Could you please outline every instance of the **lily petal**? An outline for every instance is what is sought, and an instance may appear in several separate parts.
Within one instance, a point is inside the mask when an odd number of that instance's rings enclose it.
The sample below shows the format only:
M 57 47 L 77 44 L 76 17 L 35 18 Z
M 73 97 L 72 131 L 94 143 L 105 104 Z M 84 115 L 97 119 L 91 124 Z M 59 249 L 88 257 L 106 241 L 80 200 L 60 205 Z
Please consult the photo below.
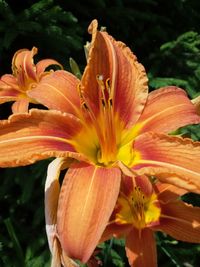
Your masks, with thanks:
M 19 90 L 19 86 L 18 86 L 16 78 L 12 75 L 8 74 L 6 74 L 2 76 L 0 80 L 0 103 L 3 103 L 11 101 L 16 101 L 20 97 L 22 96 L 22 92 Z
M 185 203 L 181 201 L 175 201 L 162 205 L 162 215 L 160 219 L 160 225 L 155 227 L 155 229 L 158 229 L 170 235 L 175 239 L 187 242 L 198 243 L 200 242 L 200 208 L 198 207 L 194 207 Z
M 192 100 L 192 102 L 194 105 L 198 114 L 200 115 L 200 96 L 196 97 L 196 98 Z
M 122 178 L 120 192 L 123 192 L 124 195 L 128 197 L 129 196 L 130 196 L 136 186 L 140 188 L 143 193 L 148 197 L 153 194 L 153 189 L 152 184 L 150 180 L 147 176 L 144 175 L 140 176 L 131 176 L 133 177 L 123 175 Z
M 159 200 L 160 201 L 166 203 L 171 201 L 176 200 L 185 194 L 189 192 L 188 191 L 182 188 L 174 186 L 174 185 L 162 183 L 156 182 L 155 187 L 154 185 L 154 189 L 156 192 L 157 196 Z
M 54 109 L 69 113 L 76 115 L 80 113 L 80 101 L 78 91 L 78 85 L 80 82 L 75 76 L 70 73 L 66 71 L 61 71 L 54 72 L 47 76 L 43 78 L 37 86 L 27 92 L 28 95 L 49 108 L 50 109 Z
M 8 121 L 0 121 L 0 167 L 26 165 L 31 164 L 38 160 L 44 159 L 50 157 L 66 157 L 70 156 L 81 159 L 81 156 L 74 149 L 71 143 L 74 135 L 78 133 L 82 127 L 79 120 L 72 115 L 67 114 L 63 114 L 57 111 L 50 111 L 33 109 L 28 113 L 11 115 Z
M 110 239 L 114 237 L 117 238 L 124 238 L 129 233 L 132 228 L 132 225 L 130 224 L 121 224 L 121 225 L 114 222 L 112 222 L 108 224 L 102 236 L 101 237 L 100 242 L 105 242 L 105 241 Z
M 67 173 L 62 184 L 58 207 L 57 227 L 59 239 L 61 243 L 61 247 L 69 257 L 79 259 L 83 262 L 87 262 L 99 241 L 114 208 L 119 192 L 121 174 L 119 169 L 115 168 L 107 168 L 94 166 L 82 163 L 79 163 L 70 168 Z
M 58 65 L 62 70 L 63 68 L 61 64 L 55 60 L 51 59 L 42 59 L 44 60 L 40 60 L 36 65 L 36 72 L 39 77 L 46 69 L 48 67 L 52 65 Z
M 67 167 L 72 160 L 70 158 L 69 160 L 64 158 L 57 158 L 49 164 L 48 168 L 46 181 L 45 184 L 45 213 L 46 229 L 49 246 L 52 256 L 51 267 L 61 267 L 61 262 L 63 262 L 66 264 L 63 266 L 79 266 L 72 263 L 71 259 L 66 256 L 62 250 L 59 241 L 57 237 L 56 223 L 57 217 L 57 209 L 58 201 L 60 190 L 59 178 L 61 170 L 67 168 Z
M 52 241 L 52 245 L 51 254 L 52 252 L 51 266 L 49 267 L 59 267 L 63 266 L 61 264 L 61 254 L 62 254 L 59 242 L 57 238 L 55 236 L 54 239 Z
M 168 86 L 156 90 L 150 93 L 148 97 L 147 103 L 143 112 L 138 122 L 141 127 L 141 132 L 154 131 L 159 132 L 168 133 L 186 125 L 191 124 L 195 124 L 200 123 L 200 118 L 197 114 L 194 106 L 189 99 L 185 91 L 177 87 L 173 86 Z
M 200 142 L 194 142 L 190 139 L 184 139 L 180 137 L 169 136 L 162 134 L 153 133 L 149 132 L 141 135 L 135 140 L 134 147 L 135 151 L 140 155 L 134 164 L 133 169 L 138 171 L 139 174 L 156 175 L 162 182 L 169 183 L 187 190 L 199 193 L 200 191 Z
M 5 90 L 10 89 L 14 89 L 19 90 L 19 86 L 18 86 L 16 77 L 12 76 L 14 75 L 9 74 L 5 74 L 1 77 L 0 82 L 0 91 L 1 89 Z
M 95 114 L 99 111 L 98 105 L 101 91 L 97 82 L 97 77 L 101 76 L 106 88 L 106 81 L 110 80 L 104 93 L 107 94 L 107 98 L 111 99 L 114 111 L 122 121 L 125 127 L 130 128 L 138 119 L 144 107 L 147 97 L 148 91 L 147 82 L 147 78 L 144 67 L 138 63 L 137 58 L 125 44 L 116 41 L 105 32 L 101 32 L 97 31 L 97 21 L 93 20 L 89 27 L 89 31 L 92 35 L 92 40 L 90 46 L 88 58 L 88 64 L 84 72 L 82 79 L 82 85 L 85 96 L 89 99 L 89 103 L 92 107 Z M 97 103 L 95 107 L 93 103 Z
M 63 267 L 61 266 L 68 267 L 78 267 L 79 265 L 74 261 L 67 256 L 61 248 L 60 243 L 57 237 L 55 237 L 53 241 L 53 247 L 52 254 L 51 267 Z
M 0 103 L 2 104 L 6 102 L 15 101 L 18 99 L 19 93 L 19 92 L 13 89 L 6 89 L 8 90 L 4 90 L 0 91 Z
M 153 235 L 153 231 L 147 228 L 145 228 L 140 231 L 134 228 L 133 228 L 131 232 L 128 235 L 126 239 L 126 252 L 129 262 L 130 266 L 139 267 L 157 267 L 157 258 L 156 245 L 155 240 Z
M 46 229 L 48 240 L 49 246 L 52 253 L 53 247 L 53 239 L 55 238 L 56 234 L 56 230 L 57 210 L 58 201 L 60 190 L 59 178 L 62 166 L 65 162 L 65 158 L 57 158 L 54 160 L 49 164 L 47 172 L 47 176 L 45 184 L 45 213 Z
M 12 108 L 12 112 L 15 113 L 21 113 L 28 112 L 29 100 L 26 98 L 22 98 L 13 103 Z

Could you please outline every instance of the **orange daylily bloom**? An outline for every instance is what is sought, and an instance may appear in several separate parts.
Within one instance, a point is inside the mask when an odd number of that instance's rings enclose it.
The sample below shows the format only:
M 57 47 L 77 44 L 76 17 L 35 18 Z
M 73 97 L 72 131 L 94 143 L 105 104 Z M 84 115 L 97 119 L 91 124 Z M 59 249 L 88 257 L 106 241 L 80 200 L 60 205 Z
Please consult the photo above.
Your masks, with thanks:
M 13 113 L 24 112 L 28 112 L 28 103 L 37 103 L 33 98 L 29 97 L 27 93 L 33 88 L 37 87 L 43 77 L 51 73 L 50 71 L 45 71 L 45 69 L 51 65 L 57 65 L 62 68 L 61 64 L 59 64 L 56 60 L 50 59 L 44 59 L 40 61 L 36 64 L 34 64 L 33 59 L 34 55 L 37 54 L 37 48 L 33 46 L 32 50 L 24 49 L 18 50 L 14 55 L 12 62 L 12 70 L 13 74 L 6 74 L 1 77 L 0 82 L 0 103 L 11 102 L 9 101 L 14 101 L 12 108 Z
M 139 176 L 132 178 L 126 176 L 122 181 L 122 185 L 118 200 L 110 221 L 102 237 L 102 242 L 114 236 L 118 238 L 121 237 L 125 237 L 125 245 L 126 253 L 130 266 L 137 267 L 157 267 L 157 262 L 156 243 L 154 237 L 154 231 L 160 231 L 165 232 L 174 238 L 185 242 L 200 243 L 200 208 L 185 203 L 178 198 L 183 195 L 188 191 L 178 188 L 172 185 L 157 182 L 152 184 L 147 176 Z
M 115 206 L 119 193 L 122 173 L 132 175 L 136 173 L 157 175 L 159 179 L 182 187 L 195 192 L 200 192 L 200 143 L 166 135 L 171 131 L 188 124 L 200 123 L 200 118 L 196 113 L 195 107 L 188 98 L 184 90 L 172 86 L 158 89 L 148 95 L 147 78 L 143 65 L 139 64 L 136 57 L 125 44 L 116 41 L 106 32 L 97 31 L 97 22 L 95 19 L 88 28 L 92 37 L 85 70 L 80 80 L 69 72 L 61 70 L 44 77 L 37 87 L 28 92 L 29 97 L 33 98 L 47 106 L 49 110 L 32 109 L 29 113 L 11 115 L 8 120 L 0 122 L 0 167 L 27 165 L 52 156 L 57 158 L 52 164 L 47 179 L 45 199 L 47 231 L 49 242 L 53 256 L 53 260 L 63 262 L 65 256 L 87 262 L 99 241 Z M 60 170 L 68 166 L 61 188 L 58 181 Z

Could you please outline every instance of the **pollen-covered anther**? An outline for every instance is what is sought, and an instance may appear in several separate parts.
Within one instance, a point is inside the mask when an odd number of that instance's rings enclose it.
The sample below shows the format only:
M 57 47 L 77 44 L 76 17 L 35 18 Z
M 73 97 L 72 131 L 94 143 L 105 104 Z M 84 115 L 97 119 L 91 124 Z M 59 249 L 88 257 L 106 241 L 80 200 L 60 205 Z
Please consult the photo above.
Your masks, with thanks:
M 100 106 L 101 104 L 103 108 L 108 108 L 112 107 L 113 103 L 111 94 L 110 79 L 111 78 L 107 78 L 104 82 L 104 76 L 102 75 L 97 75 L 97 77 L 96 77 L 99 88 L 99 92 L 100 96 L 99 98 L 101 102 L 100 101 Z

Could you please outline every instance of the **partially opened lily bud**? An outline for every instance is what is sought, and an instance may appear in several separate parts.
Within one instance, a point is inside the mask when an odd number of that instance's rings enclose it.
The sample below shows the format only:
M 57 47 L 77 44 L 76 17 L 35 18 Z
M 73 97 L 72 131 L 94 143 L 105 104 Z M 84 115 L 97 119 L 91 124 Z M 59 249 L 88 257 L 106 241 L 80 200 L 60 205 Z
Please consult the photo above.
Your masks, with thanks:
M 6 74 L 1 77 L 0 82 L 0 103 L 14 101 L 12 108 L 13 113 L 24 112 L 28 112 L 28 103 L 39 103 L 31 97 L 29 97 L 27 93 L 37 86 L 43 78 L 45 76 L 51 74 L 51 71 L 47 71 L 46 68 L 52 65 L 56 65 L 62 68 L 61 64 L 55 60 L 51 59 L 45 59 L 41 60 L 35 65 L 33 61 L 33 57 L 37 54 L 37 48 L 33 46 L 32 50 L 24 49 L 18 50 L 14 55 L 12 61 L 12 74 Z
M 162 231 L 170 235 L 176 239 L 187 242 L 196 243 L 200 243 L 200 208 L 189 205 L 180 200 L 180 196 L 186 193 L 187 191 L 168 184 L 163 184 L 156 182 L 152 184 L 151 183 L 149 178 L 145 176 L 138 176 L 134 178 L 128 177 L 127 176 L 123 178 L 120 194 L 116 206 L 109 223 L 102 237 L 102 241 L 111 238 L 113 236 L 117 238 L 125 237 L 126 251 L 130 266 L 137 267 L 157 267 L 156 243 L 154 237 L 154 231 Z
M 52 167 L 56 174 L 48 175 L 47 184 L 50 178 L 49 188 L 46 192 L 46 215 L 49 244 L 54 240 L 67 257 L 86 263 L 90 258 L 100 239 L 106 227 L 119 195 L 122 177 L 128 173 L 133 177 L 149 175 L 154 175 L 163 182 L 175 185 L 185 190 L 200 193 L 200 143 L 187 139 L 168 135 L 168 133 L 188 124 L 195 124 L 200 123 L 200 117 L 184 90 L 175 86 L 163 87 L 148 94 L 147 76 L 144 67 L 138 62 L 137 58 L 125 44 L 117 41 L 104 31 L 98 31 L 98 24 L 95 19 L 90 25 L 88 30 L 92 37 L 88 52 L 87 65 L 80 80 L 71 73 L 61 70 L 56 71 L 49 75 L 45 75 L 36 86 L 26 93 L 30 98 L 45 105 L 49 110 L 32 109 L 28 113 L 11 115 L 8 120 L 0 121 L 0 167 L 27 165 L 36 161 L 51 157 L 61 158 L 65 160 L 73 159 L 69 164 L 60 189 L 58 181 L 59 174 L 63 166 L 59 161 Z M 148 183 L 145 178 L 144 186 L 137 185 L 130 198 L 124 200 L 120 192 L 120 204 L 131 203 L 137 199 L 134 211 L 134 219 L 128 215 L 125 210 L 117 215 L 118 226 L 135 225 L 135 230 L 153 241 L 152 234 L 144 227 L 158 224 L 163 210 L 154 189 L 149 186 L 152 191 L 145 191 Z M 47 223 L 51 215 L 50 225 Z

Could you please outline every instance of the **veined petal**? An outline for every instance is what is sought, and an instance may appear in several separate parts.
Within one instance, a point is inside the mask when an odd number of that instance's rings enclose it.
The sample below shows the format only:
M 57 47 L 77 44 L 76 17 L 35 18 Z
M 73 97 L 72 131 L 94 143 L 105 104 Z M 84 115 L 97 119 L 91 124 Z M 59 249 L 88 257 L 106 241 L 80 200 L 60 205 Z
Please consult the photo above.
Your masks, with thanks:
M 117 238 L 124 238 L 130 232 L 132 228 L 132 224 L 121 224 L 121 225 L 114 222 L 110 222 L 107 226 L 102 236 L 101 237 L 100 242 L 105 242 L 105 241 L 110 239 L 114 237 Z
M 67 112 L 76 115 L 80 112 L 80 101 L 78 93 L 78 85 L 80 82 L 75 76 L 70 73 L 66 71 L 61 71 L 54 72 L 47 76 L 42 79 L 38 85 L 27 93 L 30 97 L 35 99 L 42 104 L 46 106 L 50 109 L 54 109 L 59 110 L 63 112 Z
M 64 266 L 78 266 L 69 258 L 68 258 L 62 250 L 57 235 L 56 222 L 57 224 L 57 209 L 58 201 L 60 190 L 59 178 L 61 170 L 62 170 L 68 167 L 72 161 L 72 159 L 61 158 L 57 158 L 50 163 L 48 167 L 47 176 L 45 184 L 45 213 L 46 229 L 49 246 L 50 250 L 52 254 L 52 258 L 51 267 L 61 267 L 61 262 L 63 262 Z
M 40 60 L 36 65 L 36 72 L 39 77 L 43 72 L 44 72 L 46 68 L 52 65 L 57 65 L 62 69 L 63 69 L 62 65 L 57 61 L 53 59 L 42 59 L 44 60 Z
M 148 177 L 144 175 L 140 176 L 131 176 L 133 177 L 123 175 L 121 185 L 120 192 L 123 192 L 124 195 L 128 197 L 131 195 L 134 190 L 135 187 L 139 187 L 141 190 L 145 195 L 145 196 L 149 197 L 152 195 L 153 191 L 152 183 Z
M 5 74 L 1 77 L 0 82 L 0 90 L 4 91 L 5 90 L 13 89 L 17 91 L 20 91 L 19 86 L 17 82 L 16 76 L 15 78 L 13 75 L 9 74 Z
M 156 175 L 162 182 L 169 183 L 187 190 L 199 193 L 200 191 L 200 142 L 194 142 L 190 139 L 184 139 L 180 137 L 169 136 L 162 134 L 153 133 L 149 132 L 141 135 L 135 140 L 134 147 L 135 151 L 141 156 L 135 160 L 133 168 L 135 170 L 137 169 L 139 174 Z
M 156 90 L 150 93 L 144 110 L 138 122 L 141 128 L 141 132 L 154 131 L 159 132 L 168 133 L 186 125 L 200 123 L 200 116 L 198 116 L 194 106 L 189 99 L 185 91 L 177 87 L 173 86 L 168 86 Z
M 83 262 L 87 262 L 99 241 L 115 205 L 119 192 L 121 173 L 119 169 L 115 168 L 103 168 L 82 163 L 80 163 L 70 167 L 67 173 L 62 184 L 58 207 L 57 227 L 59 239 L 61 243 L 61 246 L 69 257 L 79 259 Z
M 154 229 L 158 229 L 170 235 L 175 239 L 187 242 L 198 243 L 200 242 L 200 208 L 198 207 L 194 207 L 185 203 L 181 201 L 173 201 L 162 205 L 162 215 L 160 219 L 160 225 L 155 227 Z
M 136 57 L 125 44 L 116 41 L 105 32 L 101 32 L 97 31 L 97 21 L 93 20 L 89 27 L 89 31 L 92 35 L 92 40 L 90 46 L 88 58 L 88 63 L 83 75 L 82 82 L 83 91 L 87 99 L 89 99 L 89 104 L 92 106 L 94 114 L 99 111 L 98 104 L 102 94 L 101 89 L 97 81 L 97 77 L 101 77 L 105 85 L 104 93 L 106 98 L 112 101 L 114 112 L 122 121 L 124 127 L 130 128 L 138 119 L 143 109 L 148 93 L 147 82 L 147 78 L 144 67 L 140 64 L 138 62 Z
M 174 186 L 174 185 L 162 183 L 156 182 L 155 186 L 154 187 L 154 191 L 155 189 L 158 199 L 163 203 L 165 203 L 171 201 L 176 200 L 182 196 L 183 195 L 187 193 L 188 193 L 188 191 L 182 188 Z
M 22 99 L 18 99 L 14 104 L 13 102 L 12 108 L 12 112 L 15 113 L 21 113 L 28 112 L 29 100 L 28 98 L 20 98 Z
M 21 94 L 20 93 L 20 92 L 14 89 L 8 89 L 0 91 L 0 102 L 1 104 L 6 102 L 15 101 L 19 98 Z
M 156 245 L 153 233 L 154 232 L 147 228 L 145 228 L 140 231 L 134 228 L 133 228 L 131 232 L 128 235 L 126 239 L 126 252 L 129 262 L 130 266 L 139 267 L 157 267 L 157 258 Z
M 81 156 L 76 152 L 71 144 L 74 135 L 78 133 L 82 127 L 79 120 L 72 115 L 67 114 L 63 114 L 57 111 L 48 111 L 33 109 L 28 113 L 12 115 L 7 121 L 0 121 L 0 166 L 3 167 L 10 166 L 8 167 L 23 165 L 27 165 L 35 162 L 35 161 L 50 157 L 67 157 L 69 156 L 81 158 Z
M 16 78 L 12 75 L 4 74 L 6 75 L 3 75 L 0 81 L 0 103 L 10 102 L 11 101 L 15 101 L 19 100 L 19 102 L 13 105 L 13 113 L 22 112 L 27 112 L 28 108 L 28 101 L 23 97 L 23 93 L 18 86 Z

